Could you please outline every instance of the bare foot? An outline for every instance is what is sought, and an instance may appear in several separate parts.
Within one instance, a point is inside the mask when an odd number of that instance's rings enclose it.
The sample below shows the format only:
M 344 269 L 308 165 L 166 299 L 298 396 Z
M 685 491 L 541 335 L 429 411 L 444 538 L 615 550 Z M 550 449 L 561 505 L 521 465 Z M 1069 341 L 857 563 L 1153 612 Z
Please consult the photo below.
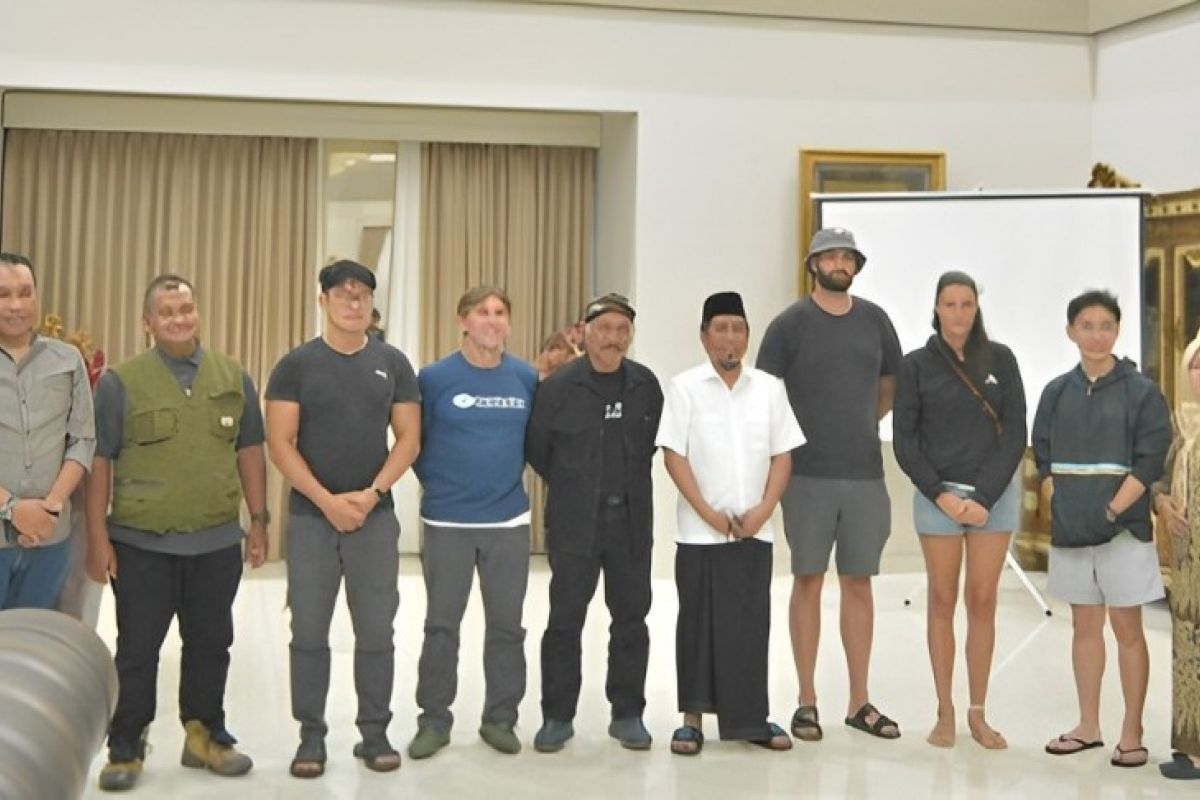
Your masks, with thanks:
M 986 722 L 983 708 L 973 707 L 968 710 L 968 725 L 973 739 L 983 747 L 990 750 L 1002 750 L 1007 748 L 1007 743 L 1004 737 Z
M 954 712 L 952 708 L 946 712 L 939 711 L 938 719 L 927 737 L 927 742 L 933 746 L 943 748 L 951 748 L 955 746 L 956 736 L 956 722 Z

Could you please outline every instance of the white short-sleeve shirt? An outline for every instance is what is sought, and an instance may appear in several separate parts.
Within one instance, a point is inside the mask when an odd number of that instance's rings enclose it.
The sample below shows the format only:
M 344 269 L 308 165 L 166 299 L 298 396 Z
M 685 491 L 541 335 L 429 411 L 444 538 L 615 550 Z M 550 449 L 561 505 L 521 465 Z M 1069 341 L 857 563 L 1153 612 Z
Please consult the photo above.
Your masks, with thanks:
M 806 441 L 791 409 L 783 382 L 771 374 L 745 365 L 733 388 L 728 387 L 708 361 L 674 377 L 668 385 L 656 444 L 687 458 L 704 499 L 716 509 L 740 515 L 761 501 L 765 490 L 771 458 L 802 445 Z M 724 544 L 731 540 L 706 524 L 681 494 L 677 506 L 677 542 L 689 544 Z M 774 541 L 770 519 L 754 538 L 769 542 Z

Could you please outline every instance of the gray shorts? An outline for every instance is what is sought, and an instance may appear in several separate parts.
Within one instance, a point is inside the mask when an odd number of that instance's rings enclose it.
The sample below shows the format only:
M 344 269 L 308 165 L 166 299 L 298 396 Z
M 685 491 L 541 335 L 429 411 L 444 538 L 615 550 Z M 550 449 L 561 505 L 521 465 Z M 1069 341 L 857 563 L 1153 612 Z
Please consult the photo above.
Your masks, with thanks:
M 883 479 L 855 480 L 822 478 L 793 474 L 781 501 L 786 536 L 791 550 L 792 575 L 817 575 L 826 573 L 835 542 L 837 573 L 846 576 L 869 576 L 878 574 L 881 554 L 890 534 L 890 502 Z
M 1161 599 L 1165 596 L 1156 548 L 1153 542 L 1143 542 L 1127 531 L 1123 531 L 1113 539 L 1102 545 L 1083 547 L 1052 547 L 1049 558 L 1047 588 L 1050 594 L 1074 605 L 1100 605 L 1114 607 L 1138 606 Z

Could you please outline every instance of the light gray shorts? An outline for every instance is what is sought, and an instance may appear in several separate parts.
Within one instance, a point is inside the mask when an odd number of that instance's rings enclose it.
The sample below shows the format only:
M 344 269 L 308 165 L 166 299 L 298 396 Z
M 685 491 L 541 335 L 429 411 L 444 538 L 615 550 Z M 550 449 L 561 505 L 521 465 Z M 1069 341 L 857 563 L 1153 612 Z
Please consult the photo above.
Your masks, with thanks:
M 817 575 L 826 573 L 835 542 L 837 573 L 846 576 L 869 576 L 878 574 L 881 554 L 890 534 L 890 502 L 883 479 L 855 480 L 823 478 L 793 474 L 781 501 L 786 537 L 791 549 L 792 575 Z
M 982 532 L 1011 532 L 1017 529 L 1019 521 L 1019 504 L 1021 488 L 1018 482 L 1013 480 L 990 509 L 987 522 L 981 527 L 963 525 L 948 517 L 938 506 L 919 491 L 914 490 L 913 508 L 914 528 L 919 534 L 948 536 Z M 960 484 L 946 484 L 947 490 L 959 497 L 968 497 L 973 487 Z
M 1047 588 L 1050 594 L 1074 605 L 1101 605 L 1115 607 L 1137 606 L 1161 599 L 1165 596 L 1155 545 L 1151 542 L 1143 542 L 1127 531 L 1123 531 L 1103 545 L 1076 548 L 1052 547 L 1050 551 Z

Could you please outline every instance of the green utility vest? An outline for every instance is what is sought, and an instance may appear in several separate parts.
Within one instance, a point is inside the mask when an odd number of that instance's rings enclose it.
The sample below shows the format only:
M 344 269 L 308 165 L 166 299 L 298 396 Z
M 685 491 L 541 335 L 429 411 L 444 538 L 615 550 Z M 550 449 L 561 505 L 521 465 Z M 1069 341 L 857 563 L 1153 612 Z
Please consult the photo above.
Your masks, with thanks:
M 113 462 L 113 497 L 110 521 L 118 525 L 158 534 L 194 532 L 238 519 L 242 492 L 237 465 L 236 444 L 245 402 L 241 367 L 229 357 L 205 349 L 190 395 L 183 393 L 176 378 L 157 352 L 152 350 L 113 367 L 125 389 L 127 397 L 121 453 Z

